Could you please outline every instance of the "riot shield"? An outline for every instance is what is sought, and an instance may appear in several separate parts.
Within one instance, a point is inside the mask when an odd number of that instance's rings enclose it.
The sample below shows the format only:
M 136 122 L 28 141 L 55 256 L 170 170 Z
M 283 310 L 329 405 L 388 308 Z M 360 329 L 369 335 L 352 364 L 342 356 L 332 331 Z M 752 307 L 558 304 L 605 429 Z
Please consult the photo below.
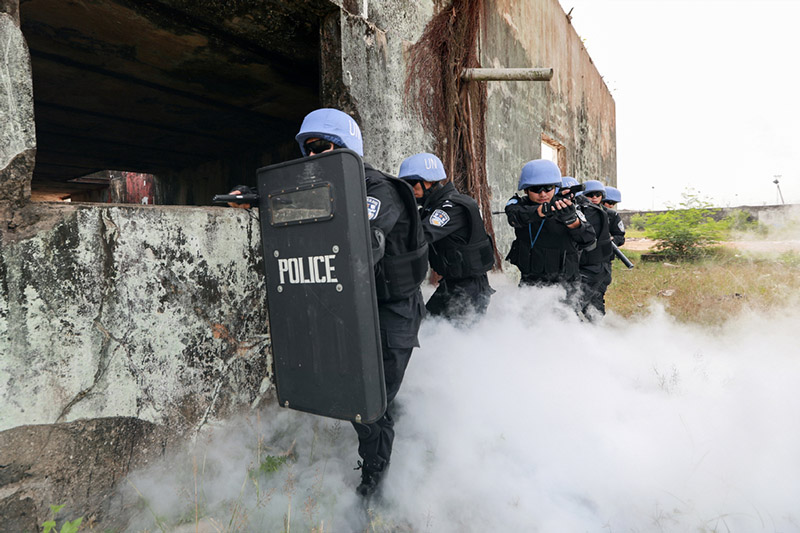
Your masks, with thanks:
M 257 184 L 267 285 L 269 318 L 277 396 L 281 406 L 339 419 L 368 423 L 381 417 L 387 407 L 366 200 L 363 162 L 355 152 L 342 149 L 258 169 Z

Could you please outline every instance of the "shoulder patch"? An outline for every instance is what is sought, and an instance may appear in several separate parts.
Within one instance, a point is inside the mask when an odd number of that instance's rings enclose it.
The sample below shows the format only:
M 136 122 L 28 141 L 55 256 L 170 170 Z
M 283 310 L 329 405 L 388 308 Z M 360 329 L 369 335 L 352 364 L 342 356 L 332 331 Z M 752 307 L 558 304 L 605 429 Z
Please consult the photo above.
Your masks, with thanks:
M 519 199 L 516 197 L 512 197 L 507 203 L 506 205 L 513 205 L 519 203 Z
M 577 217 L 582 221 L 580 222 L 587 222 L 585 215 L 582 210 L 576 210 Z
M 431 225 L 440 227 L 445 225 L 450 221 L 450 216 L 444 211 L 440 209 L 436 209 L 431 215 L 429 219 L 429 222 Z
M 619 230 L 624 232 L 625 230 L 625 228 L 622 220 L 620 219 L 618 223 L 618 226 Z
M 372 220 L 376 218 L 380 210 L 381 204 L 380 200 L 374 197 L 367 196 L 366 201 L 367 203 L 368 219 Z

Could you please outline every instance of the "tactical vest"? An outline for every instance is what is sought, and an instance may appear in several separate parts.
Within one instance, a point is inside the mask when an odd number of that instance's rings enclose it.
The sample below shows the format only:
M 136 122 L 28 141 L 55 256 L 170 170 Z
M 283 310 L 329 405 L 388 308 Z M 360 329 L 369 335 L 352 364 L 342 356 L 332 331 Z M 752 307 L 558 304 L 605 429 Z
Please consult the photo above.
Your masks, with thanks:
M 406 252 L 398 255 L 385 255 L 378 263 L 375 268 L 376 295 L 379 302 L 393 301 L 408 298 L 416 292 L 427 275 L 428 265 L 428 246 L 424 236 L 421 221 L 418 215 L 416 202 L 412 188 L 404 181 L 388 175 L 374 169 L 366 169 L 366 180 L 383 179 L 393 186 L 402 200 L 402 207 L 410 219 L 410 230 L 406 238 L 405 246 Z
M 453 239 L 445 238 L 432 244 L 429 254 L 429 260 L 431 268 L 446 279 L 460 279 L 482 275 L 491 269 L 494 265 L 494 252 L 491 239 L 487 234 L 476 202 L 471 197 L 461 194 L 454 188 L 438 199 L 437 206 L 432 206 L 429 210 L 436 209 L 444 201 L 448 200 L 467 209 L 470 222 L 470 235 L 467 244 L 456 243 Z
M 593 265 L 600 264 L 613 260 L 613 249 L 611 245 L 611 240 L 608 217 L 603 207 L 589 202 L 580 205 L 588 219 L 591 216 L 595 216 L 599 218 L 601 222 L 601 227 L 599 228 L 593 225 L 596 235 L 597 246 L 589 250 L 585 250 L 580 253 L 580 265 Z M 590 209 L 595 210 L 594 215 L 591 215 L 586 211 Z
M 523 278 L 534 278 L 549 281 L 571 281 L 579 278 L 578 252 L 567 227 L 563 224 L 553 219 L 544 219 L 539 223 L 533 223 L 523 228 L 515 228 L 516 238 L 506 258 L 509 262 L 519 268 Z

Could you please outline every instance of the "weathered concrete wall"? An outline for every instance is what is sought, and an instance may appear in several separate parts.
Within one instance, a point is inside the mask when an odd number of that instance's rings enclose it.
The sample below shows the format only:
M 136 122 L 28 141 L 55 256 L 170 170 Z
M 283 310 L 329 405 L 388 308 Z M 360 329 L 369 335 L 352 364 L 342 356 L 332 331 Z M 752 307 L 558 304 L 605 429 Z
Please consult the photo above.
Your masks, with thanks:
M 520 171 L 525 162 L 541 156 L 541 142 L 543 133 L 563 146 L 565 159 L 559 163 L 564 172 L 581 180 L 600 179 L 609 184 L 616 184 L 616 150 L 615 105 L 611 95 L 578 36 L 557 0 L 542 0 L 519 2 L 511 0 L 489 1 L 481 47 L 483 67 L 545 67 L 555 69 L 551 82 L 488 82 L 487 142 L 487 171 L 493 191 L 493 211 L 502 211 L 507 200 L 515 192 Z M 495 215 L 495 226 L 498 246 L 502 253 L 508 250 L 513 234 L 503 215 Z
M 22 206 L 30 196 L 31 177 L 35 150 L 35 135 L 33 109 L 33 98 L 30 59 L 27 47 L 19 27 L 18 2 L 3 2 L 0 6 L 0 84 L 0 221 L 10 219 L 14 210 Z
M 4 397 L 0 405 L 0 431 L 20 425 L 61 422 L 92 417 L 129 416 L 169 426 L 179 434 L 199 428 L 208 417 L 222 417 L 257 400 L 268 388 L 270 364 L 262 261 L 257 220 L 248 212 L 218 208 L 199 209 L 45 204 L 36 206 L 39 224 L 26 228 L 26 234 L 3 232 L 0 253 L 0 379 Z
M 328 36 L 322 43 L 340 40 L 340 48 L 323 54 L 323 104 L 350 110 L 359 121 L 364 139 L 365 159 L 388 173 L 396 174 L 402 160 L 414 153 L 431 150 L 432 140 L 424 131 L 419 122 L 404 105 L 403 98 L 406 69 L 404 49 L 418 39 L 433 13 L 433 1 L 414 2 L 413 8 L 409 8 L 409 2 L 402 0 L 392 0 L 383 2 L 367 2 L 367 13 L 362 12 L 363 2 L 345 2 L 345 8 L 350 4 L 350 11 L 343 10 L 325 24 L 324 29 Z

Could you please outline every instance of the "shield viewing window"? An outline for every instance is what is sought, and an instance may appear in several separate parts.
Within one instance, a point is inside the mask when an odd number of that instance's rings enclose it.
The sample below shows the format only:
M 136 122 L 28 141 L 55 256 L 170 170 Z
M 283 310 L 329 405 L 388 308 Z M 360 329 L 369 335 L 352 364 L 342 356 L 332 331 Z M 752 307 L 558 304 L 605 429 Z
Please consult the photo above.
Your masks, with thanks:
M 310 222 L 317 222 L 331 219 L 333 215 L 333 199 L 331 183 L 323 183 L 295 189 L 281 191 L 269 194 L 268 199 L 272 225 L 277 226 Z

